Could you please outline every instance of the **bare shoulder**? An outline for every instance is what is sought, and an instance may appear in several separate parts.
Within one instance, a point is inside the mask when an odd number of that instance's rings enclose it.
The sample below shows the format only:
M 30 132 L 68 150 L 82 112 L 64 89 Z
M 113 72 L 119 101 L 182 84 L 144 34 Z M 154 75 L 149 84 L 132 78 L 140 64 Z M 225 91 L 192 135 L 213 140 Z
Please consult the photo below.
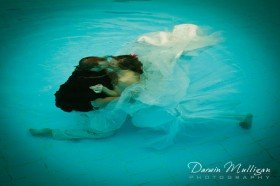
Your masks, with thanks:
M 130 85 L 139 81 L 140 79 L 140 74 L 130 70 L 123 70 L 120 74 L 119 79 L 119 83 L 125 85 L 129 86 Z

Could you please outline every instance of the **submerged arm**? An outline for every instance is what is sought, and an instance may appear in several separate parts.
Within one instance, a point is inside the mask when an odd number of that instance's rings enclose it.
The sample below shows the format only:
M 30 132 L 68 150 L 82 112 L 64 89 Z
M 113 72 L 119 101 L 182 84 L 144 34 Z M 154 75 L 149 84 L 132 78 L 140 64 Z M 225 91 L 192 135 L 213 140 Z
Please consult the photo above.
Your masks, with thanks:
M 106 95 L 114 97 L 119 97 L 121 93 L 120 89 L 119 89 L 116 85 L 114 90 L 112 90 L 108 89 L 107 87 L 103 86 L 102 90 Z
M 92 106 L 95 107 L 100 107 L 104 106 L 110 102 L 120 97 L 121 92 L 117 86 L 116 85 L 114 90 L 111 90 L 107 88 L 108 87 L 103 86 L 100 84 L 95 86 L 90 87 L 90 89 L 91 89 L 97 93 L 100 93 L 101 91 L 105 93 L 108 97 L 103 98 L 99 98 L 93 101 L 91 101 Z

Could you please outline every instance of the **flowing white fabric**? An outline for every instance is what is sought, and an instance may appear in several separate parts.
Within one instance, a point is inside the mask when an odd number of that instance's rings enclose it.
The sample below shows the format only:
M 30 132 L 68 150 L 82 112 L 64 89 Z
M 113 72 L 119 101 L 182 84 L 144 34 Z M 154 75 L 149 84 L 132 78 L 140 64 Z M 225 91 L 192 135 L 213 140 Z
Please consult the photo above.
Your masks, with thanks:
M 155 138 L 153 145 L 157 148 L 163 148 L 171 144 L 178 133 L 185 132 L 184 127 L 192 123 L 210 120 L 220 119 L 227 115 L 232 114 L 237 103 L 233 101 L 233 94 L 237 92 L 236 86 L 239 78 L 237 74 L 238 70 L 234 65 L 229 63 L 224 50 L 216 45 L 222 40 L 219 33 L 206 34 L 201 28 L 196 25 L 190 24 L 181 24 L 174 27 L 173 31 L 169 32 L 162 32 L 164 31 L 149 33 L 138 37 L 137 41 L 132 43 L 126 53 L 135 53 L 143 64 L 143 68 L 144 72 L 141 77 L 141 81 L 125 89 L 118 101 L 111 102 L 105 108 L 98 111 L 89 112 L 90 124 L 89 128 L 100 131 L 108 132 L 120 128 L 129 115 L 131 123 L 138 127 L 155 129 L 164 131 L 165 135 Z

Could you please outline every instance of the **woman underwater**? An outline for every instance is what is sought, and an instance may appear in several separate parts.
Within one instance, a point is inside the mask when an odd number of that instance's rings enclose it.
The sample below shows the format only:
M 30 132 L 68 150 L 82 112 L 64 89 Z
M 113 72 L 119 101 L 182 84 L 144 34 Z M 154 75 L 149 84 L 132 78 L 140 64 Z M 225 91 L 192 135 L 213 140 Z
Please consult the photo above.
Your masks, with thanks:
M 137 41 L 130 44 L 123 52 L 128 53 L 136 53 L 137 55 L 128 55 L 112 57 L 108 60 L 102 58 L 93 62 L 86 61 L 91 58 L 82 59 L 77 69 L 90 69 L 91 72 L 108 74 L 109 79 L 98 81 L 92 78 L 86 89 L 94 95 L 89 99 L 91 104 L 83 111 L 90 111 L 85 113 L 88 121 L 84 129 L 78 130 L 48 129 L 30 129 L 31 134 L 41 136 L 49 136 L 58 139 L 66 139 L 101 138 L 113 135 L 127 119 L 134 125 L 138 127 L 164 131 L 164 135 L 156 136 L 152 146 L 159 148 L 163 148 L 171 145 L 178 134 L 186 132 L 185 127 L 190 124 L 205 122 L 239 121 L 240 126 L 244 128 L 250 128 L 252 121 L 252 114 L 238 115 L 235 110 L 238 104 L 234 98 L 238 90 L 238 84 L 240 80 L 239 70 L 234 64 L 230 64 L 221 54 L 225 52 L 222 48 L 217 45 L 221 40 L 219 33 L 207 34 L 202 28 L 192 24 L 183 24 L 175 26 L 171 32 L 162 31 L 149 33 L 138 37 Z M 79 108 L 74 110 L 84 110 Z
M 91 101 L 95 100 L 100 102 L 104 98 L 108 101 L 112 98 L 106 98 L 108 94 L 113 93 L 108 89 L 113 89 L 114 85 L 118 81 L 117 73 L 124 72 L 126 71 L 120 71 L 120 69 L 132 72 L 143 73 L 142 68 L 142 63 L 138 60 L 136 56 L 130 55 L 122 55 L 118 56 L 114 56 L 98 57 L 93 56 L 84 58 L 80 60 L 79 64 L 69 78 L 64 84 L 60 86 L 59 90 L 55 94 L 56 100 L 56 106 L 67 112 L 76 111 L 87 112 L 93 110 L 94 108 Z M 93 91 L 88 87 L 98 84 L 103 84 L 104 86 L 103 91 L 99 92 Z M 97 88 L 101 86 L 96 86 Z

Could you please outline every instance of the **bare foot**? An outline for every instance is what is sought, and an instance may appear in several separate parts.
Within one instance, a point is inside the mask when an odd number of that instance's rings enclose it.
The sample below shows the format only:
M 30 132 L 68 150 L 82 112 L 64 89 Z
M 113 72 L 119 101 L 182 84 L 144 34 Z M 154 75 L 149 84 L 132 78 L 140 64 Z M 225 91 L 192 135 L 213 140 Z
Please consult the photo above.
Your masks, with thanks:
M 252 124 L 253 115 L 249 113 L 249 114 L 246 115 L 244 119 L 244 120 L 239 123 L 240 127 L 245 128 L 243 129 L 247 129 L 251 128 Z
M 52 129 L 48 128 L 38 129 L 34 129 L 30 128 L 29 131 L 33 136 L 52 136 Z

